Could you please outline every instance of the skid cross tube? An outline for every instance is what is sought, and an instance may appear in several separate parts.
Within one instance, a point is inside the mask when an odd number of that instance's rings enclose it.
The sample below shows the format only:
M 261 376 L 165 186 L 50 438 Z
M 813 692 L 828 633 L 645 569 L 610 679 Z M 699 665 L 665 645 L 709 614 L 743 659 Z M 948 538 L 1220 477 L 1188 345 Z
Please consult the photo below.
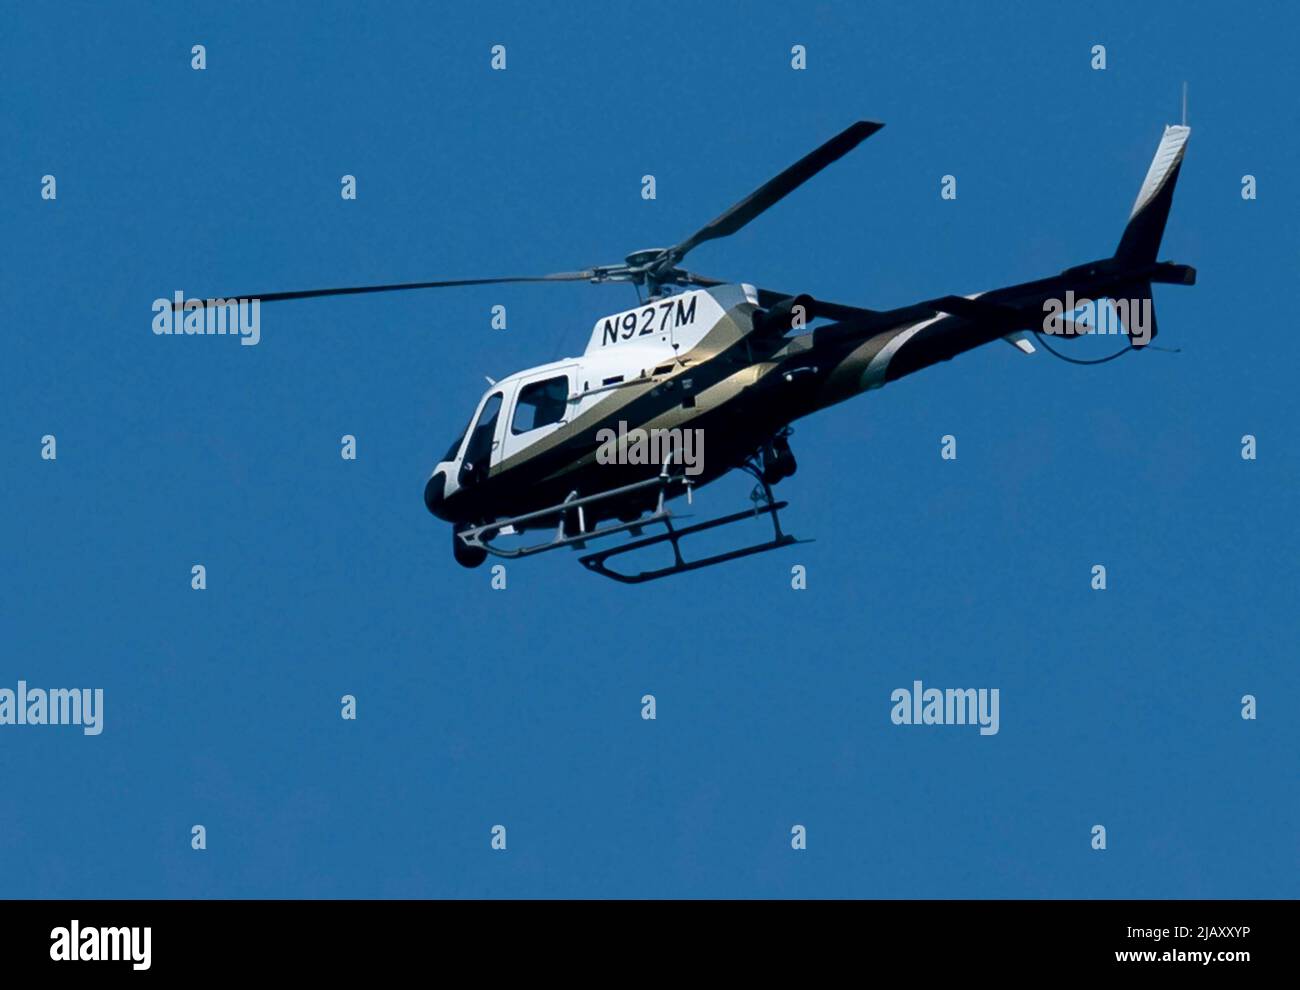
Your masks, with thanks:
M 673 513 L 664 504 L 669 485 L 682 484 L 690 491 L 690 480 L 681 475 L 669 475 L 666 470 L 655 477 L 597 494 L 580 497 L 574 491 L 563 502 L 553 506 L 460 531 L 456 536 L 468 546 L 482 549 L 493 555 L 505 558 L 517 558 L 569 546 L 582 549 L 588 541 L 643 526 L 667 522 Z M 609 524 L 589 530 L 585 528 L 585 506 L 617 498 L 658 487 L 657 506 L 649 516 L 626 523 Z M 556 517 L 560 519 L 555 535 L 551 540 L 513 549 L 497 548 L 491 544 L 503 530 Z M 566 528 L 566 517 L 573 512 L 578 518 L 577 532 L 571 535 Z

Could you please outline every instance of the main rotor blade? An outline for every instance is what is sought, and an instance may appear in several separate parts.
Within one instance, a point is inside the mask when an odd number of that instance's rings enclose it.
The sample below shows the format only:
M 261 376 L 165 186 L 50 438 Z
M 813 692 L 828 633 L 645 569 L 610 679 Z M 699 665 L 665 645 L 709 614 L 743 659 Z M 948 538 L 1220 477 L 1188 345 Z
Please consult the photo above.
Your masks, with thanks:
M 344 287 L 287 291 L 259 294 L 248 294 L 228 298 L 256 299 L 265 302 L 333 296 L 419 289 L 514 283 L 585 281 L 597 276 L 595 271 L 582 271 L 554 273 L 537 276 L 514 276 L 405 283 L 351 287 Z M 173 303 L 173 310 L 183 308 L 184 302 L 180 304 Z
M 669 250 L 670 265 L 676 264 L 693 248 L 706 241 L 731 235 L 832 163 L 842 157 L 885 125 L 877 122 L 858 121 L 782 172 L 737 203 L 687 239 Z

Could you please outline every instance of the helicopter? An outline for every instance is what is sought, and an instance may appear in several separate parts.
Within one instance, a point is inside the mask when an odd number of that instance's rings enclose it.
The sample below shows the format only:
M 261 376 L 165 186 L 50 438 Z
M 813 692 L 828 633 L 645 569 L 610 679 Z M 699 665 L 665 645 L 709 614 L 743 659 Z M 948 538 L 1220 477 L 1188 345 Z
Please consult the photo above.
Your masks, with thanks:
M 279 292 L 253 296 L 263 302 L 352 294 L 512 283 L 625 282 L 637 287 L 638 306 L 596 319 L 582 355 L 533 367 L 493 382 L 424 485 L 424 503 L 430 514 L 451 525 L 452 555 L 463 567 L 478 567 L 491 555 L 509 559 L 565 548 L 587 550 L 591 544 L 625 532 L 630 538 L 579 558 L 590 571 L 626 583 L 641 583 L 802 542 L 783 530 L 773 488 L 798 467 L 789 442 L 792 422 L 982 345 L 1004 339 L 1023 354 L 1035 354 L 1031 333 L 1056 356 L 1079 363 L 1050 347 L 1043 334 L 1069 340 L 1096 331 L 1096 323 L 1070 318 L 1080 301 L 1125 302 L 1124 313 L 1141 313 L 1121 353 L 1147 347 L 1156 334 L 1152 284 L 1196 284 L 1191 266 L 1156 261 L 1190 130 L 1186 125 L 1166 126 L 1114 254 L 1045 278 L 966 296 L 948 295 L 889 310 L 876 310 L 707 277 L 679 266 L 698 245 L 733 234 L 884 127 L 879 122 L 859 120 L 793 164 L 684 240 L 670 247 L 635 251 L 621 263 L 542 275 L 461 279 Z M 685 526 L 669 503 L 739 468 L 756 478 L 750 508 Z M 688 561 L 681 550 L 684 537 L 765 516 L 772 526 L 771 538 Z M 666 542 L 674 555 L 666 566 L 627 572 L 610 561 Z M 660 436 L 667 442 L 645 449 L 644 439 Z M 531 542 L 513 543 L 536 530 L 545 534 Z M 698 437 L 694 458 L 683 440 Z

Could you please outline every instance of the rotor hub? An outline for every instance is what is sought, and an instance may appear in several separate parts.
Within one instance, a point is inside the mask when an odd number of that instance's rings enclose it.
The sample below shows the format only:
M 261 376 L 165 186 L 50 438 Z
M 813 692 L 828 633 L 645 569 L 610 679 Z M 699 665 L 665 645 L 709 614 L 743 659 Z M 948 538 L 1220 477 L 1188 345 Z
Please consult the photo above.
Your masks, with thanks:
M 632 268 L 644 268 L 659 260 L 667 253 L 668 249 L 664 248 L 641 249 L 628 255 L 625 260 L 627 265 Z

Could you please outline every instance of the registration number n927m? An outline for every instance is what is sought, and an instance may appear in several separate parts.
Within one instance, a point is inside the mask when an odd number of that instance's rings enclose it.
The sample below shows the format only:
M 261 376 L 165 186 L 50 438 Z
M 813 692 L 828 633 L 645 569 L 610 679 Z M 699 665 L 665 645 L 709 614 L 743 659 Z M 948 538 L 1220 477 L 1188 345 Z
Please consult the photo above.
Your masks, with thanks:
M 651 303 L 642 308 L 604 318 L 601 331 L 601 345 L 605 346 L 645 335 L 664 332 L 694 324 L 696 317 L 698 297 L 693 294 L 688 297 L 682 296 Z

